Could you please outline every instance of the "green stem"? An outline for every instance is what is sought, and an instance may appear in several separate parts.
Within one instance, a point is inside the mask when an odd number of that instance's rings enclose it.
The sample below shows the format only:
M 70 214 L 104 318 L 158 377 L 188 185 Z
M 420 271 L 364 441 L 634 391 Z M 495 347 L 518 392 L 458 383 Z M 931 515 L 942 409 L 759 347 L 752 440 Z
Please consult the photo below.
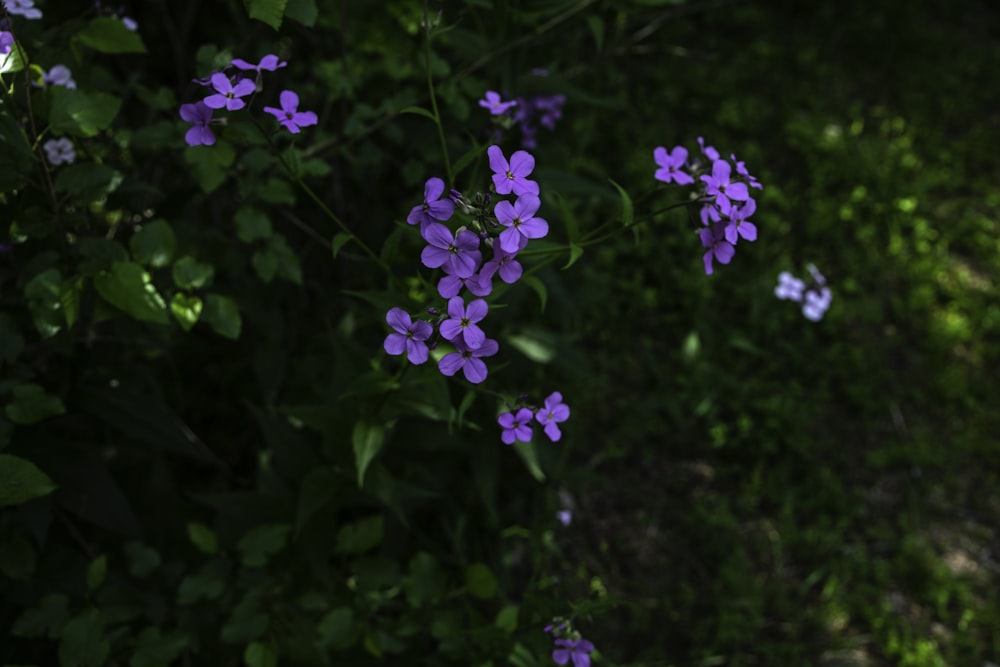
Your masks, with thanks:
M 448 186 L 454 186 L 452 167 L 437 102 L 431 69 L 431 27 L 429 21 L 427 1 L 425 0 L 424 7 L 425 37 L 425 51 L 427 82 L 431 106 L 445 164 Z

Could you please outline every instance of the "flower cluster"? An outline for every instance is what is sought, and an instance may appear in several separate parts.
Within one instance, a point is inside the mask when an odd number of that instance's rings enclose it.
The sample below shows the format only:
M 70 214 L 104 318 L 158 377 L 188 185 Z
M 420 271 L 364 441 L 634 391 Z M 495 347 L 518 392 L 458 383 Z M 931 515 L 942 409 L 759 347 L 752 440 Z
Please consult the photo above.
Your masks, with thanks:
M 262 90 L 262 71 L 272 72 L 287 66 L 287 62 L 280 60 L 275 54 L 268 54 L 255 64 L 239 58 L 233 59 L 230 65 L 238 71 L 231 75 L 223 71 L 214 72 L 205 79 L 194 79 L 195 83 L 210 88 L 211 92 L 198 102 L 181 105 L 179 112 L 182 119 L 194 125 L 186 132 L 185 141 L 190 146 L 212 146 L 217 140 L 210 126 L 220 121 L 213 120 L 213 112 L 217 110 L 238 111 L 247 107 L 246 97 L 254 95 Z M 262 109 L 275 117 L 284 128 L 293 134 L 299 134 L 301 128 L 317 124 L 319 118 L 313 111 L 298 111 L 299 97 L 294 91 L 284 90 L 279 95 L 280 108 L 266 106 Z
M 554 646 L 552 654 L 553 661 L 558 665 L 566 665 L 572 662 L 573 667 L 590 667 L 591 662 L 590 655 L 595 649 L 593 643 L 588 640 L 582 638 L 579 632 L 574 629 L 570 621 L 561 617 L 553 618 L 551 623 L 542 630 L 554 636 Z
M 814 265 L 809 264 L 807 268 L 811 276 L 811 281 L 807 284 L 786 271 L 781 272 L 778 277 L 778 284 L 775 288 L 774 293 L 780 299 L 789 300 L 802 303 L 802 311 L 804 316 L 811 321 L 820 321 L 832 302 L 832 295 L 830 290 L 826 285 L 825 279 L 819 272 Z
M 540 408 L 530 407 L 520 407 L 501 414 L 497 420 L 502 429 L 501 439 L 504 444 L 511 445 L 516 441 L 530 442 L 533 434 L 532 429 L 532 422 L 536 421 L 543 426 L 543 431 L 551 441 L 556 442 L 560 440 L 562 435 L 558 425 L 568 419 L 570 415 L 570 409 L 562 400 L 561 392 L 554 392 L 545 399 L 544 406 Z
M 488 370 L 482 358 L 494 356 L 500 350 L 497 341 L 488 337 L 480 325 L 490 310 L 484 298 L 466 300 L 461 293 L 464 288 L 475 298 L 491 295 L 495 276 L 509 284 L 519 279 L 524 271 L 515 257 L 531 240 L 543 237 L 548 233 L 548 222 L 536 215 L 541 205 L 538 183 L 529 179 L 535 163 L 533 156 L 524 151 L 516 151 L 508 160 L 498 145 L 487 149 L 493 182 L 492 194 L 513 196 L 515 200 L 499 199 L 493 206 L 491 193 L 479 193 L 472 200 L 453 190 L 445 197 L 445 182 L 434 176 L 425 182 L 423 202 L 411 208 L 406 223 L 419 226 L 421 236 L 426 244 L 421 253 L 421 262 L 425 267 L 444 271 L 437 286 L 439 296 L 447 301 L 444 314 L 434 308 L 435 322 L 415 321 L 400 308 L 392 308 L 385 317 L 393 330 L 386 338 L 384 348 L 389 354 L 400 355 L 406 352 L 408 361 L 417 365 L 426 361 L 428 345 L 436 327 L 438 337 L 455 346 L 455 352 L 444 355 L 438 363 L 439 372 L 454 377 L 460 370 L 468 381 L 479 384 L 487 378 Z M 472 229 L 462 226 L 454 231 L 444 224 L 452 218 L 457 208 L 470 217 Z M 483 262 L 483 247 L 493 254 L 489 261 Z
M 714 260 L 727 265 L 735 254 L 735 247 L 740 239 L 751 242 L 757 239 L 757 227 L 749 218 L 756 212 L 756 204 L 750 193 L 750 188 L 762 189 L 762 185 L 747 169 L 746 164 L 731 154 L 727 161 L 714 147 L 705 145 L 703 138 L 699 137 L 698 141 L 702 158 L 690 158 L 689 152 L 684 146 L 675 146 L 670 152 L 663 146 L 655 148 L 653 154 L 657 167 L 653 178 L 668 184 L 673 183 L 684 186 L 693 185 L 698 186 L 698 200 L 702 205 L 700 211 L 702 227 L 698 232 L 701 243 L 706 250 L 702 257 L 706 274 L 712 274 Z
M 560 94 L 546 95 L 522 96 L 504 102 L 498 92 L 487 91 L 484 98 L 478 101 L 480 106 L 490 111 L 491 115 L 498 117 L 498 123 L 502 129 L 508 129 L 516 123 L 520 129 L 522 137 L 522 148 L 533 149 L 537 147 L 537 136 L 539 125 L 553 131 L 556 123 L 562 116 L 562 110 L 566 100 L 565 96 Z

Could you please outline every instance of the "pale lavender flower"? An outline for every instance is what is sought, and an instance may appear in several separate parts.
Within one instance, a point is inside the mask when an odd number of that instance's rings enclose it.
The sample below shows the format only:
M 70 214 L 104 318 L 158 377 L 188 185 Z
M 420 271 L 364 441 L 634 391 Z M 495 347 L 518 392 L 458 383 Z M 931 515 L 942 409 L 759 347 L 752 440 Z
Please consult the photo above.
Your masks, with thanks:
M 503 101 L 499 93 L 491 90 L 485 93 L 485 97 L 478 101 L 479 106 L 488 109 L 492 115 L 500 115 L 518 104 L 517 100 Z
M 42 12 L 38 9 L 34 7 L 34 0 L 3 0 L 4 5 L 8 13 L 12 15 L 20 15 L 27 19 L 38 19 L 42 17 Z
M 829 307 L 832 300 L 832 295 L 829 287 L 822 287 L 817 290 L 810 290 L 806 292 L 802 310 L 804 316 L 811 321 L 817 321 L 821 320 L 824 314 Z
M 262 110 L 275 116 L 286 129 L 293 134 L 297 134 L 301 131 L 301 127 L 316 125 L 318 121 L 317 115 L 311 111 L 298 112 L 299 96 L 291 90 L 283 90 L 279 96 L 281 109 L 265 106 Z
M 394 307 L 387 312 L 386 321 L 396 331 L 385 337 L 384 348 L 389 355 L 400 355 L 406 352 L 409 362 L 416 365 L 425 363 L 428 358 L 428 348 L 425 342 L 433 332 L 433 327 L 427 322 L 419 320 L 413 321 L 408 313 L 398 307 Z
M 439 370 L 443 375 L 452 376 L 461 370 L 468 381 L 475 384 L 480 383 L 486 379 L 488 370 L 481 358 L 495 355 L 499 348 L 497 341 L 486 338 L 480 347 L 474 350 L 470 349 L 461 338 L 457 338 L 454 342 L 457 352 L 447 354 L 439 361 Z
M 0 55 L 4 55 L 10 53 L 15 42 L 13 34 L 7 31 L 0 31 Z
M 569 510 L 560 510 L 556 512 L 556 517 L 559 522 L 565 527 L 569 526 L 572 520 L 572 512 Z
M 76 157 L 72 141 L 65 137 L 55 139 L 50 139 L 43 144 L 43 148 L 50 164 L 54 166 L 61 164 L 68 164 L 74 162 Z
M 494 173 L 492 178 L 497 194 L 513 194 L 520 197 L 526 194 L 538 195 L 539 189 L 537 182 L 526 178 L 534 170 L 535 160 L 528 152 L 521 150 L 514 152 L 508 162 L 499 146 L 493 145 L 487 149 L 490 166 Z
M 120 20 L 126 29 L 134 32 L 138 30 L 138 26 L 137 22 L 133 19 L 129 17 L 122 16 Z
M 532 437 L 531 421 L 533 416 L 530 409 L 523 407 L 515 412 L 513 411 L 501 414 L 498 418 L 498 423 L 503 429 L 501 436 L 502 442 L 507 445 L 512 445 L 515 441 L 530 442 Z
M 50 71 L 43 74 L 43 84 L 47 86 L 62 86 L 68 89 L 76 89 L 76 83 L 72 78 L 72 74 L 69 68 L 64 65 L 59 64 L 52 67 Z
M 677 145 L 668 153 L 665 147 L 661 146 L 654 149 L 654 160 L 661 167 L 655 171 L 654 178 L 668 184 L 674 182 L 680 185 L 686 185 L 694 183 L 694 178 L 683 170 L 688 158 L 687 148 Z
M 782 271 L 778 277 L 778 284 L 775 288 L 774 292 L 776 297 L 780 299 L 792 300 L 797 302 L 802 300 L 804 285 L 803 281 L 786 271 Z

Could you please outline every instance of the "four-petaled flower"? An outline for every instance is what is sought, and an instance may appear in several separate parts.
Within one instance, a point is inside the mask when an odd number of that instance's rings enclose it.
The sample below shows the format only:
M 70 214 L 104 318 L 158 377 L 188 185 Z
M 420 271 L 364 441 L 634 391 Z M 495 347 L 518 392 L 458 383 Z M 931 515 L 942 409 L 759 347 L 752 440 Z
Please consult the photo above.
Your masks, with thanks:
M 713 258 L 724 264 L 728 264 L 732 259 L 735 253 L 735 248 L 724 238 L 724 229 L 721 223 L 717 223 L 711 228 L 702 228 L 699 232 L 700 239 L 704 247 L 708 249 L 703 256 L 705 273 L 710 276 L 713 272 Z
M 654 148 L 654 160 L 659 166 L 654 175 L 655 179 L 668 183 L 674 182 L 680 185 L 686 185 L 694 183 L 694 178 L 683 170 L 688 158 L 688 150 L 681 146 L 676 146 L 669 154 L 664 146 Z
M 529 408 L 522 407 L 515 413 L 513 411 L 501 414 L 498 418 L 498 423 L 503 429 L 501 436 L 502 442 L 507 445 L 512 445 L 515 441 L 530 442 L 532 435 L 531 422 L 533 414 Z
M 43 84 L 47 86 L 63 86 L 69 89 L 76 89 L 76 83 L 72 78 L 72 74 L 70 69 L 64 65 L 59 64 L 52 67 L 50 71 L 43 74 Z
M 543 425 L 545 434 L 554 442 L 560 441 L 561 436 L 561 432 L 557 424 L 567 420 L 570 415 L 570 408 L 562 402 L 562 396 L 560 392 L 554 392 L 545 399 L 544 406 L 537 411 L 535 417 L 538 422 Z
M 401 355 L 405 351 L 409 362 L 416 365 L 422 364 L 428 360 L 428 347 L 424 341 L 434 332 L 430 323 L 421 320 L 413 321 L 408 313 L 397 307 L 389 309 L 386 315 L 386 321 L 396 331 L 385 337 L 384 348 L 389 355 Z
M 12 15 L 20 15 L 28 19 L 38 19 L 42 17 L 42 13 L 39 9 L 35 8 L 33 0 L 3 0 L 7 12 Z
M 481 346 L 473 350 L 469 348 L 461 338 L 456 338 L 453 342 L 457 350 L 456 352 L 447 354 L 439 360 L 439 369 L 442 374 L 448 376 L 453 376 L 461 369 L 469 382 L 477 384 L 485 380 L 487 376 L 487 367 L 480 357 L 487 357 L 495 355 L 499 348 L 497 341 L 488 338 L 484 340 Z
M 292 91 L 286 90 L 280 94 L 281 109 L 266 106 L 263 110 L 275 116 L 289 132 L 296 134 L 300 132 L 300 128 L 317 124 L 318 118 L 314 112 L 310 111 L 301 112 L 297 111 L 299 100 L 298 95 Z
M 61 138 L 48 140 L 43 145 L 48 160 L 53 166 L 66 163 L 72 163 L 76 158 L 73 145 L 70 139 L 63 137 Z
M 439 327 L 440 334 L 447 340 L 453 341 L 460 336 L 470 349 L 478 349 L 486 338 L 485 334 L 477 323 L 483 320 L 488 312 L 488 306 L 485 300 L 477 299 L 471 302 L 466 306 L 462 297 L 456 296 L 448 300 L 448 307 L 449 318 L 442 321 Z
M 180 115 L 183 120 L 195 124 L 186 132 L 185 141 L 190 146 L 204 145 L 209 146 L 214 145 L 216 138 L 209 126 L 212 119 L 213 110 L 201 101 L 191 104 L 183 104 L 180 108 Z
M 819 321 L 829 307 L 832 299 L 832 295 L 829 287 L 822 287 L 818 290 L 811 290 L 806 292 L 802 311 L 804 316 L 811 321 Z
M 574 640 L 562 638 L 554 640 L 557 648 L 553 649 L 552 658 L 557 665 L 565 665 L 572 659 L 573 667 L 590 667 L 591 662 L 589 654 L 594 650 L 594 645 L 589 641 L 581 638 Z
M 234 85 L 228 76 L 220 72 L 215 72 L 210 78 L 211 86 L 218 92 L 207 97 L 203 100 L 206 105 L 213 109 L 220 109 L 225 108 L 230 111 L 240 110 L 247 105 L 241 98 L 255 92 L 255 85 L 253 81 L 245 78 L 240 80 Z
M 422 235 L 429 245 L 424 248 L 421 254 L 421 262 L 429 268 L 443 267 L 446 273 L 460 277 L 468 278 L 476 272 L 481 262 L 481 253 L 478 249 L 479 245 L 479 237 L 471 231 L 461 229 L 455 237 L 444 225 L 435 222 L 429 224 L 421 230 Z
M 435 176 L 426 181 L 424 191 L 424 200 L 422 204 L 413 207 L 407 217 L 407 223 L 412 225 L 419 224 L 423 227 L 435 221 L 446 221 L 454 214 L 455 204 L 450 198 L 441 198 L 445 188 L 443 180 Z
M 733 206 L 730 210 L 729 215 L 729 222 L 726 226 L 725 231 L 725 237 L 728 242 L 734 245 L 737 243 L 739 237 L 751 242 L 755 241 L 757 237 L 757 228 L 748 218 L 755 212 L 756 208 L 755 200 L 749 198 L 744 205 L 740 207 Z
M 494 255 L 493 259 L 485 263 L 480 271 L 480 282 L 492 285 L 492 278 L 496 273 L 506 284 L 513 284 L 522 277 L 523 267 L 516 258 L 516 252 L 506 252 L 499 243 L 494 243 L 493 247 Z
M 271 54 L 266 54 L 257 65 L 255 65 L 245 60 L 237 58 L 232 60 L 231 64 L 241 70 L 246 71 L 255 71 L 259 73 L 264 70 L 269 71 L 275 71 L 288 65 L 287 61 L 280 61 L 277 55 Z
M 480 106 L 489 110 L 493 116 L 502 114 L 512 107 L 518 104 L 517 100 L 506 101 L 502 101 L 500 94 L 495 91 L 490 90 L 485 93 L 485 97 L 478 102 Z
M 535 163 L 534 157 L 525 151 L 521 150 L 514 152 L 508 162 L 499 146 L 493 145 L 487 149 L 490 166 L 494 173 L 492 178 L 497 194 L 513 194 L 519 197 L 526 194 L 538 195 L 539 187 L 536 181 L 527 179 L 533 170 Z
M 749 198 L 749 194 L 746 183 L 730 181 L 732 168 L 728 161 L 722 159 L 714 161 L 712 169 L 712 175 L 701 176 L 701 180 L 706 183 L 706 194 L 716 196 L 715 202 L 722 214 L 729 215 L 731 207 L 731 200 L 745 201 Z
M 804 282 L 786 271 L 782 271 L 778 277 L 778 284 L 775 288 L 774 292 L 776 297 L 795 301 L 801 301 L 804 288 Z
M 492 291 L 492 282 L 487 274 L 484 278 L 483 271 L 478 274 L 474 274 L 468 277 L 461 277 L 454 275 L 447 275 L 441 278 L 438 284 L 438 293 L 443 298 L 450 299 L 458 295 L 462 288 L 464 287 L 475 296 L 488 296 Z
M 526 194 L 521 196 L 512 204 L 506 200 L 499 201 L 494 210 L 494 214 L 499 222 L 508 228 L 499 234 L 500 247 L 504 252 L 514 253 L 523 248 L 529 239 L 543 238 L 548 232 L 548 223 L 543 219 L 533 217 L 541 205 L 540 199 L 534 194 Z

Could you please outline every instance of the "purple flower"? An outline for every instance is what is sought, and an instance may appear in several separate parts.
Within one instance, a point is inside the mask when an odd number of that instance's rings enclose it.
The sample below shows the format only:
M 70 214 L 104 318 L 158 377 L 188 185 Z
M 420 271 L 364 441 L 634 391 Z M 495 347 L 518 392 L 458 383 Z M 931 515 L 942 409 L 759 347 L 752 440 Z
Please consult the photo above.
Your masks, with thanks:
M 564 527 L 569 526 L 572 520 L 572 512 L 569 510 L 559 510 L 556 514 L 557 519 Z
M 763 187 L 755 177 L 749 173 L 744 161 L 738 161 L 733 153 L 731 155 L 731 159 L 735 163 L 737 174 L 746 178 L 749 186 L 759 189 L 763 189 Z
M 421 234 L 429 245 L 422 250 L 421 257 L 422 263 L 429 268 L 443 267 L 446 273 L 464 278 L 470 277 L 476 273 L 482 258 L 479 249 L 479 237 L 473 232 L 461 229 L 454 238 L 445 225 L 434 222 L 421 229 Z
M 710 202 L 704 204 L 700 210 L 699 214 L 703 225 L 708 226 L 713 223 L 721 222 L 721 215 L 715 204 Z
M 138 26 L 137 22 L 133 19 L 128 17 L 122 16 L 120 20 L 126 29 L 134 32 L 138 30 Z
M 521 196 L 512 204 L 505 200 L 498 202 L 494 210 L 494 214 L 499 222 L 508 228 L 499 234 L 500 246 L 502 250 L 511 253 L 515 253 L 527 244 L 528 239 L 535 239 L 545 237 L 548 232 L 548 223 L 544 219 L 533 217 L 541 205 L 540 199 L 534 194 L 526 194 Z
M 560 441 L 561 436 L 561 432 L 557 424 L 567 420 L 570 415 L 570 408 L 562 402 L 562 396 L 560 392 L 554 392 L 545 399 L 544 407 L 539 409 L 535 416 L 536 420 L 543 425 L 545 434 L 554 442 Z
M 191 104 L 183 104 L 180 108 L 180 115 L 183 120 L 195 124 L 186 132 L 185 141 L 190 146 L 204 145 L 209 146 L 214 145 L 216 138 L 209 126 L 212 119 L 213 110 L 201 101 Z
M 702 153 L 707 157 L 714 162 L 720 159 L 720 154 L 714 147 L 710 146 L 706 146 L 702 137 L 698 137 L 697 140 Z
M 725 240 L 724 235 L 724 229 L 721 224 L 717 223 L 711 228 L 704 228 L 698 231 L 703 246 L 708 249 L 703 256 L 704 267 L 707 275 L 713 274 L 713 257 L 723 264 L 728 264 L 735 254 L 735 250 L 732 244 Z
M 505 252 L 499 243 L 493 243 L 494 256 L 492 260 L 484 264 L 480 272 L 480 281 L 492 285 L 492 276 L 498 274 L 505 283 L 512 284 L 521 278 L 524 269 L 516 257 L 516 252 Z
M 530 425 L 532 420 L 532 413 L 530 409 L 522 407 L 515 413 L 513 411 L 501 414 L 498 418 L 498 423 L 503 429 L 501 436 L 502 442 L 507 445 L 512 445 L 515 441 L 530 442 L 532 437 L 532 430 Z
M 730 182 L 732 168 L 727 160 L 716 160 L 713 164 L 712 175 L 701 176 L 701 180 L 706 183 L 706 194 L 716 196 L 715 203 L 723 214 L 729 215 L 731 204 L 730 200 L 745 201 L 750 197 L 746 184 L 739 182 Z
M 749 198 L 744 205 L 738 208 L 734 206 L 731 209 L 729 214 L 730 222 L 725 228 L 725 237 L 728 242 L 735 245 L 739 237 L 751 242 L 755 241 L 757 237 L 757 229 L 754 223 L 747 220 L 756 210 L 755 200 Z
M 424 191 L 424 200 L 422 204 L 413 207 L 407 217 L 408 224 L 414 225 L 419 223 L 422 228 L 436 220 L 441 221 L 446 221 L 454 214 L 455 204 L 450 198 L 441 199 L 445 186 L 443 180 L 434 176 L 426 181 Z
M 594 649 L 594 645 L 589 641 L 581 638 L 576 640 L 564 639 L 555 639 L 555 647 L 558 647 L 553 650 L 552 659 L 559 665 L 565 665 L 572 659 L 573 667 L 590 667 L 591 662 L 589 655 Z
M 230 111 L 235 111 L 243 108 L 247 105 L 241 98 L 255 92 L 255 83 L 249 79 L 241 79 L 234 85 L 228 76 L 220 72 L 215 72 L 210 78 L 211 85 L 216 90 L 216 94 L 208 96 L 203 100 L 206 105 L 213 109 L 220 109 L 225 108 Z
M 480 347 L 474 350 L 470 349 L 460 337 L 453 341 L 457 351 L 446 355 L 439 361 L 439 369 L 442 374 L 448 376 L 453 376 L 461 369 L 469 382 L 477 384 L 485 380 L 487 376 L 487 367 L 480 357 L 487 357 L 495 355 L 499 348 L 497 341 L 486 338 Z
M 502 101 L 500 94 L 491 90 L 485 93 L 485 97 L 478 102 L 480 106 L 489 110 L 492 115 L 500 115 L 518 104 L 517 100 L 506 101 Z
M 73 145 L 70 139 L 63 137 L 58 139 L 50 139 L 43 144 L 43 149 L 45 150 L 48 161 L 54 166 L 61 164 L 65 164 L 72 163 L 76 157 Z
M 318 121 L 317 115 L 313 111 L 298 112 L 297 108 L 299 103 L 299 98 L 297 94 L 289 90 L 281 91 L 280 98 L 281 109 L 265 106 L 263 110 L 275 116 L 288 131 L 294 134 L 299 133 L 301 127 L 316 125 Z
M 832 299 L 832 295 L 830 289 L 826 287 L 822 287 L 817 290 L 810 290 L 806 292 L 802 311 L 804 316 L 811 321 L 817 321 L 821 320 L 824 314 L 829 307 Z
M 416 365 L 425 363 L 428 358 L 428 347 L 424 341 L 434 332 L 430 323 L 419 320 L 413 322 L 409 313 L 395 306 L 387 312 L 386 321 L 396 331 L 385 337 L 384 348 L 389 355 L 400 355 L 405 351 L 409 362 Z
M 786 299 L 796 301 L 801 301 L 804 287 L 803 281 L 795 277 L 787 271 L 782 271 L 778 277 L 778 284 L 775 288 L 774 293 L 780 299 Z
M 475 296 L 488 296 L 492 291 L 492 282 L 487 278 L 482 280 L 482 271 L 478 274 L 474 274 L 468 277 L 461 277 L 454 275 L 447 275 L 441 278 L 438 284 L 438 293 L 443 298 L 449 299 L 457 296 L 463 287 L 467 289 Z
M 488 313 L 488 306 L 485 300 L 481 299 L 474 300 L 466 306 L 461 296 L 455 296 L 448 300 L 448 312 L 449 318 L 442 321 L 439 327 L 440 334 L 447 340 L 453 341 L 460 336 L 470 349 L 478 349 L 486 338 L 485 334 L 477 323 L 483 320 Z
M 687 160 L 688 152 L 686 148 L 678 145 L 668 154 L 666 148 L 661 146 L 654 149 L 654 160 L 660 167 L 654 174 L 654 178 L 668 184 L 672 181 L 680 185 L 687 185 L 695 182 L 693 177 L 682 170 Z
M 512 193 L 517 196 L 527 194 L 538 195 L 539 187 L 536 181 L 527 179 L 535 167 L 535 158 L 525 151 L 520 150 L 513 153 L 509 163 L 498 145 L 492 145 L 487 150 L 490 166 L 494 173 L 492 178 L 497 194 L 508 194 Z
M 42 17 L 42 13 L 39 9 L 35 8 L 33 0 L 3 0 L 4 5 L 8 13 L 12 15 L 20 15 L 28 19 L 38 19 Z
M 43 74 L 43 84 L 47 86 L 63 86 L 69 89 L 76 89 L 76 84 L 72 77 L 70 69 L 62 64 L 53 66 L 50 71 Z
M 9 54 L 15 42 L 13 34 L 7 31 L 0 31 L 0 55 Z
M 262 71 L 275 71 L 288 65 L 286 61 L 279 61 L 278 55 L 270 54 L 266 54 L 257 65 L 251 63 L 242 59 L 237 58 L 232 60 L 231 64 L 241 70 L 246 71 L 255 71 L 259 74 Z

